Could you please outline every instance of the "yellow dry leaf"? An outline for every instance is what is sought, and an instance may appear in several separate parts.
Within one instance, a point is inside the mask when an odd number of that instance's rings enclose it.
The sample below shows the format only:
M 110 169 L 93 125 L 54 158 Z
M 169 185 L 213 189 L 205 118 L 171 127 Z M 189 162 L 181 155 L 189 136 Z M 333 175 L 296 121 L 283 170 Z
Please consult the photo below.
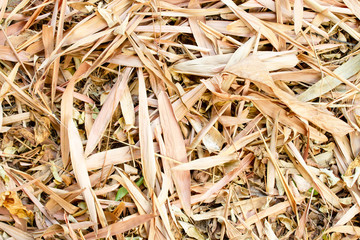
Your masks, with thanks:
M 360 166 L 360 158 L 358 155 L 354 160 L 354 161 L 349 164 L 348 168 L 345 173 L 344 175 L 346 176 L 350 176 L 353 175 L 353 171 L 355 168 Z
M 93 3 L 85 2 L 71 2 L 73 3 L 69 3 L 68 5 L 73 8 L 81 12 L 86 13 L 92 12 L 92 9 L 93 11 L 95 5 Z
M 32 221 L 34 216 L 32 212 L 32 211 L 26 209 L 23 205 L 16 192 L 10 191 L 5 191 L 7 192 L 2 192 L 0 195 L 0 206 L 5 207 L 11 214 L 16 215 L 20 218 L 21 218 Z
M 199 231 L 195 226 L 189 223 L 181 221 L 179 221 L 179 223 L 183 228 L 185 231 L 189 236 L 198 240 L 203 240 L 205 239 Z
M 31 116 L 31 120 L 35 121 L 35 125 L 34 132 L 35 137 L 36 145 L 43 143 L 46 139 L 47 140 L 50 135 L 50 120 L 48 117 L 42 116 L 39 114 L 35 112 L 32 112 Z

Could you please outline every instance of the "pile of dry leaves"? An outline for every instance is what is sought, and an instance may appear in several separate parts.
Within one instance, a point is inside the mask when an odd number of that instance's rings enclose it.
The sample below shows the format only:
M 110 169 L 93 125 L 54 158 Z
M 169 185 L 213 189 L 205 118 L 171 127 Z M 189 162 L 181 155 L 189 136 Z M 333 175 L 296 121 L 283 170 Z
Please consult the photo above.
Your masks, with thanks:
M 354 0 L 88 0 L 2 0 L 0 4 L 0 128 L 1 135 L 0 196 L 0 239 L 234 239 L 358 239 L 360 235 L 359 219 L 360 207 L 360 93 L 360 1 Z

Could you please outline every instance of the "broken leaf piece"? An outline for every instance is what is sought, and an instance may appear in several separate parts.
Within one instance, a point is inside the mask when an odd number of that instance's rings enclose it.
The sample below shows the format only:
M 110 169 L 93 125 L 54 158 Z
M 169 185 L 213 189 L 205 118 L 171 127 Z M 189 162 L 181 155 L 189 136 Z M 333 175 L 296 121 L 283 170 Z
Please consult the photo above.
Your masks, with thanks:
M 6 208 L 10 213 L 19 217 L 20 218 L 25 219 L 29 221 L 32 221 L 34 217 L 32 211 L 26 209 L 23 205 L 16 192 L 10 191 L 5 191 L 7 192 L 2 192 L 0 195 L 0 206 L 2 206 Z

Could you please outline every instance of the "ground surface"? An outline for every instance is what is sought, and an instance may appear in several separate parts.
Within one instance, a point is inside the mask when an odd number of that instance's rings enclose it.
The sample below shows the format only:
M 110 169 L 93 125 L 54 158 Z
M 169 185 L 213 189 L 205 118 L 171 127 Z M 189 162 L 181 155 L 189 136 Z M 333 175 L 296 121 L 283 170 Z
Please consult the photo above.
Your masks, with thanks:
M 5 0 L 0 3 L 0 59 L 1 105 L 0 226 L 2 239 L 225 239 L 358 239 L 360 232 L 358 214 L 360 210 L 360 160 L 358 156 L 360 149 L 359 73 L 360 67 L 359 43 L 360 3 L 356 0 L 252 0 L 246 1 L 220 0 L 175 0 L 53 1 Z

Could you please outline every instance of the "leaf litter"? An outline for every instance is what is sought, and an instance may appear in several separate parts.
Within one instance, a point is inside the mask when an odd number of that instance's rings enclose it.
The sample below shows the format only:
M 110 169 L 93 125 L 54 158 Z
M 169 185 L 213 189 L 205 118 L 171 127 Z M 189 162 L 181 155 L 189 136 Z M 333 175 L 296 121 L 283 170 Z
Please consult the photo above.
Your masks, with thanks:
M 360 235 L 359 221 L 360 205 L 360 113 L 359 108 L 360 72 L 360 3 L 356 0 L 175 0 L 49 1 L 5 0 L 0 5 L 0 132 L 1 136 L 0 195 L 0 238 L 5 239 L 342 239 L 358 239 Z

